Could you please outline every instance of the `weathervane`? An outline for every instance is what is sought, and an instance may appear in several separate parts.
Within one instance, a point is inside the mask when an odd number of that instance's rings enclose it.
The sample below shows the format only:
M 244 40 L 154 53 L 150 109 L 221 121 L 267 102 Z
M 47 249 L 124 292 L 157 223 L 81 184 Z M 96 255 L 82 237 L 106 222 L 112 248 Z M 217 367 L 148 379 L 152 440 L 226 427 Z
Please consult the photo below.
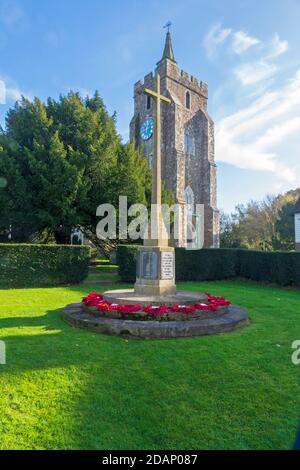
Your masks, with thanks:
M 164 27 L 162 28 L 167 29 L 168 32 L 170 32 L 170 28 L 172 25 L 172 24 L 169 20 Z

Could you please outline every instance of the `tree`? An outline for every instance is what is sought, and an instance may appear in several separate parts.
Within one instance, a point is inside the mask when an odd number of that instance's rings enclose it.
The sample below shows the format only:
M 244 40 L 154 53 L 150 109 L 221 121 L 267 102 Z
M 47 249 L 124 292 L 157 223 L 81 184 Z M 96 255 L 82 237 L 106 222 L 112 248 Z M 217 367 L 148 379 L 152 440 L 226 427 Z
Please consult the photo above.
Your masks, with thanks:
M 279 209 L 278 217 L 276 223 L 276 238 L 274 242 L 276 249 L 285 250 L 289 251 L 294 249 L 295 245 L 295 231 L 293 211 L 295 204 L 298 199 L 300 195 L 300 189 L 290 191 L 283 195 L 281 200 L 282 204 L 280 211 Z
M 29 241 L 45 231 L 52 232 L 58 242 L 64 243 L 68 240 L 59 237 L 61 227 L 68 228 L 68 235 L 74 222 L 76 223 L 76 215 L 75 204 L 80 188 L 82 173 L 68 157 L 68 153 L 59 137 L 58 133 L 54 128 L 52 119 L 48 116 L 46 106 L 37 98 L 32 102 L 23 98 L 21 102 L 8 112 L 6 123 L 7 129 L 4 142 L 6 142 L 5 151 L 14 173 L 20 175 L 17 181 L 7 174 L 8 186 L 8 193 L 11 200 L 9 216 L 6 220 L 6 224 L 10 221 L 13 228 L 13 241 Z M 22 178 L 23 192 L 22 201 L 20 201 L 20 182 Z M 5 159 L 2 151 L 1 157 L 2 165 Z
M 96 211 L 99 204 L 108 203 L 118 207 L 119 195 L 128 195 L 128 204 L 139 203 L 149 204 L 151 192 L 151 174 L 146 162 L 139 151 L 130 144 L 123 144 L 116 130 L 115 115 L 110 117 L 97 91 L 94 96 L 82 99 L 78 93 L 71 92 L 66 96 L 60 96 L 57 101 L 49 98 L 46 104 L 36 98 L 32 101 L 23 98 L 8 112 L 6 120 L 6 131 L 1 133 L 0 160 L 1 175 L 7 178 L 9 184 L 2 193 L 1 216 L 1 228 L 5 234 L 13 225 L 13 240 L 18 241 L 29 241 L 37 238 L 44 240 L 54 237 L 57 243 L 69 243 L 72 228 L 79 227 L 98 245 L 107 253 L 117 242 L 106 242 L 96 239 Z M 171 199 L 170 194 L 164 190 L 163 196 L 164 202 Z
M 234 219 L 234 215 L 229 215 L 221 211 L 220 218 L 220 244 L 222 248 L 247 248 L 247 247 L 242 240 L 241 234 L 240 232 L 238 223 Z
M 32 213 L 32 200 L 25 177 L 22 173 L 19 160 L 18 161 L 19 154 L 17 146 L 10 142 L 2 132 L 0 135 L 0 175 L 6 182 L 6 186 L 0 189 L 0 225 L 1 241 L 6 242 L 10 233 L 10 227 L 13 227 L 15 241 L 20 241 L 27 240 L 27 234 L 31 232 L 31 227 L 34 225 L 33 216 L 29 218 L 28 214 Z
M 294 231 L 293 220 L 291 216 L 291 210 L 300 194 L 300 189 L 296 189 L 283 195 L 271 196 L 266 196 L 264 200 L 260 201 L 250 201 L 245 205 L 238 205 L 234 213 L 230 216 L 223 214 L 221 218 L 221 246 L 226 247 L 239 247 L 266 251 L 277 250 L 289 250 L 294 248 Z

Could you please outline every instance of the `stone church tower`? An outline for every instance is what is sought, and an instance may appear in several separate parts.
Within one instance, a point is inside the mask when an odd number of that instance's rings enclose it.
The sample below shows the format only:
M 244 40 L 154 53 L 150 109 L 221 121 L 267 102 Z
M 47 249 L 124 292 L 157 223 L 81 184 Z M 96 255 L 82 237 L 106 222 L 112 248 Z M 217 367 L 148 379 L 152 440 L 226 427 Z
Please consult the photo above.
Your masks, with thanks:
M 217 195 L 216 166 L 214 158 L 214 124 L 207 111 L 208 91 L 207 85 L 196 78 L 179 69 L 175 60 L 172 45 L 170 32 L 168 31 L 162 59 L 157 64 L 155 72 L 159 72 L 161 79 L 161 92 L 172 100 L 172 105 L 161 105 L 162 131 L 161 139 L 162 171 L 162 176 L 166 188 L 172 191 L 175 197 L 175 201 L 180 204 L 186 203 L 191 205 L 204 204 L 204 247 L 219 247 L 219 213 L 217 207 Z M 152 72 L 145 76 L 143 81 L 138 81 L 134 87 L 134 116 L 130 124 L 130 140 L 135 143 L 136 147 L 140 146 L 152 169 L 153 151 L 152 120 L 154 104 L 151 97 L 143 93 L 145 88 L 155 89 L 155 76 Z M 187 237 L 183 235 L 176 245 L 181 246 L 187 246 Z

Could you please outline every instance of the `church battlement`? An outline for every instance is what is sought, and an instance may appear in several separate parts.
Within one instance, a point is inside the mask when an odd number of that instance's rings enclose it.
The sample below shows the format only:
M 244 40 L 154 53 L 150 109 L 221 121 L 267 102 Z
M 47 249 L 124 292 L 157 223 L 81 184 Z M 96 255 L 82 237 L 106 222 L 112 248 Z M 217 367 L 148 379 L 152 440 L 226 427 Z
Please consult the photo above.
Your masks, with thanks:
M 207 97 L 208 95 L 208 86 L 205 82 L 201 81 L 196 77 L 183 70 L 180 70 L 180 77 L 179 75 L 180 82 L 184 82 L 182 83 L 189 88 L 190 88 L 197 92 L 197 91 L 201 94 Z
M 155 73 L 151 72 L 144 76 L 144 79 L 137 81 L 134 86 L 134 90 L 135 92 L 140 90 L 142 87 L 151 86 L 154 78 L 154 74 Z
M 178 68 L 176 64 L 171 64 L 166 62 L 159 64 L 158 68 L 162 78 L 166 77 L 177 81 L 189 89 L 206 97 L 208 96 L 208 86 L 205 82 L 201 81 L 196 77 L 183 70 Z M 152 85 L 154 77 L 154 73 L 150 72 L 141 80 L 137 81 L 134 86 L 134 91 L 139 92 L 144 87 L 148 87 Z

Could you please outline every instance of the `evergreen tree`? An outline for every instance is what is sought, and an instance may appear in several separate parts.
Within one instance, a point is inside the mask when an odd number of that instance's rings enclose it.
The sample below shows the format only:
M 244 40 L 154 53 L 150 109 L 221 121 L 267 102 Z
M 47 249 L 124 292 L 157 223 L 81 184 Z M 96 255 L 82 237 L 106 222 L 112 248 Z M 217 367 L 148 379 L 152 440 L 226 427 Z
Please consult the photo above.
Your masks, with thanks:
M 145 159 L 141 155 L 131 144 L 123 144 L 116 130 L 115 116 L 110 117 L 98 92 L 92 97 L 82 99 L 78 93 L 71 93 L 56 100 L 49 98 L 46 104 L 36 98 L 32 101 L 23 98 L 8 112 L 6 120 L 6 130 L 0 134 L 0 174 L 8 180 L 7 188 L 1 190 L 0 217 L 0 228 L 4 235 L 13 227 L 13 241 L 29 241 L 35 239 L 45 240 L 54 237 L 57 243 L 70 243 L 71 229 L 78 226 L 97 244 L 107 253 L 115 243 L 99 241 L 96 236 L 97 217 L 95 212 L 100 204 L 109 203 L 118 208 L 120 194 L 128 197 L 128 205 L 136 203 L 150 204 L 151 194 L 151 174 Z M 173 199 L 167 191 L 163 191 L 163 201 L 172 203 Z

